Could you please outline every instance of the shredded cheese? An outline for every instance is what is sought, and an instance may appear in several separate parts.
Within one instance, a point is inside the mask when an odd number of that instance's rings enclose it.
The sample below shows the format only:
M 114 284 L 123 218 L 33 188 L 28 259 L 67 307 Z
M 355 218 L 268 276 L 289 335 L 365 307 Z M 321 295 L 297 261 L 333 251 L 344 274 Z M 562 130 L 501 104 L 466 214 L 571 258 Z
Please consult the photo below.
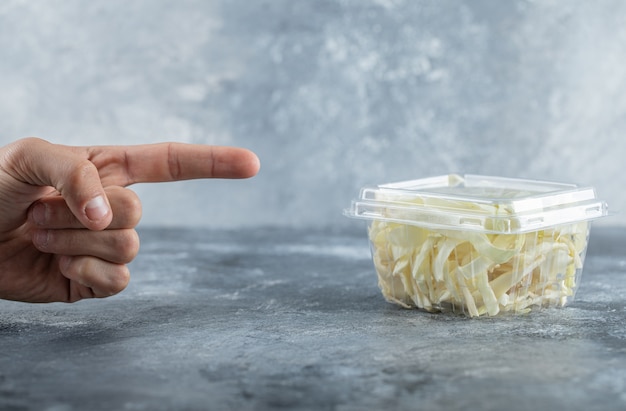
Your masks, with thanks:
M 487 315 L 492 316 L 507 312 L 524 313 L 538 306 L 563 306 L 574 294 L 581 271 L 588 235 L 588 222 L 583 222 L 522 234 L 489 234 L 456 230 L 430 229 L 387 221 L 373 220 L 369 227 L 369 236 L 372 248 L 373 259 L 382 293 L 387 300 L 407 308 L 419 308 L 430 312 L 445 311 L 459 312 L 471 317 Z

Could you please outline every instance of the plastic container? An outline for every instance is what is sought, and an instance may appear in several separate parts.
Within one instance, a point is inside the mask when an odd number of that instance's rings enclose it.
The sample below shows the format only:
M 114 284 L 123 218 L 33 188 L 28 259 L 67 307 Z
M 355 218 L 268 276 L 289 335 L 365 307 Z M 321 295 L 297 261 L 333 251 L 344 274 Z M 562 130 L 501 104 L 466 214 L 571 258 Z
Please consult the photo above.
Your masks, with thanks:
M 544 307 L 561 307 L 573 299 L 581 277 L 588 239 L 590 220 L 607 215 L 606 203 L 597 199 L 593 188 L 550 182 L 472 175 L 450 175 L 362 188 L 360 196 L 344 214 L 350 217 L 369 220 L 368 232 L 373 260 L 382 293 L 387 300 L 407 308 L 417 308 L 432 312 L 452 312 L 472 317 L 501 315 L 505 313 L 521 314 Z

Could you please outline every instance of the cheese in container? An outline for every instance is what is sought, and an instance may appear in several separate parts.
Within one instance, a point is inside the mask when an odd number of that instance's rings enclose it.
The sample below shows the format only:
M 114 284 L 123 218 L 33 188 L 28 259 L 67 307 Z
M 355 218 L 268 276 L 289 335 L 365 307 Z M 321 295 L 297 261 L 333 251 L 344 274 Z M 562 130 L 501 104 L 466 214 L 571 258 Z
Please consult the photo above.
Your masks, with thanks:
M 359 196 L 345 212 L 347 216 L 368 221 L 368 233 L 373 261 L 382 295 L 389 301 L 407 308 L 416 308 L 431 312 L 458 313 L 469 317 L 496 316 L 507 313 L 520 314 L 547 307 L 563 307 L 574 298 L 582 273 L 592 220 L 607 215 L 607 204 L 598 199 L 593 188 L 553 182 L 487 176 L 451 174 L 447 175 L 362 188 Z

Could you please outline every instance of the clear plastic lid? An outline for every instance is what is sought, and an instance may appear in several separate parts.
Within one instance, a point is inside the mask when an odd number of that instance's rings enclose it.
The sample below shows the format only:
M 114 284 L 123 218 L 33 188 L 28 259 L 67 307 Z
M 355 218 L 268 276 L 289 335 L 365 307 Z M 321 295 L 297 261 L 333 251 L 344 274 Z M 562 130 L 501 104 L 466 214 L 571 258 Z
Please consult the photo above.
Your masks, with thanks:
M 467 230 L 495 233 L 520 233 L 538 230 L 553 226 L 589 220 L 607 215 L 607 204 L 597 199 L 594 188 L 561 183 L 487 176 L 451 174 L 447 175 L 362 188 L 358 200 L 353 201 L 350 209 L 346 209 L 344 214 L 350 217 L 364 219 L 390 221 L 432 228 Z

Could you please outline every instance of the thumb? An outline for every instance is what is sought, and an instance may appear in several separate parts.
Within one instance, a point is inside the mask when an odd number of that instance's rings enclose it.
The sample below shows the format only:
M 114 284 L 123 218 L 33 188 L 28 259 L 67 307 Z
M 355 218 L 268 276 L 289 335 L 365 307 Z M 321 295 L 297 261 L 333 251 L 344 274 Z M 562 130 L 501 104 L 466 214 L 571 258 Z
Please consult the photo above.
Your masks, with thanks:
M 102 185 L 97 168 L 84 154 L 67 146 L 57 145 L 35 138 L 27 138 L 16 142 L 7 147 L 3 160 L 5 171 L 18 181 L 34 186 L 47 186 L 54 187 L 63 197 L 72 213 L 86 228 L 94 230 L 101 230 L 107 227 L 112 219 L 111 208 Z M 33 202 L 38 199 L 34 197 Z

